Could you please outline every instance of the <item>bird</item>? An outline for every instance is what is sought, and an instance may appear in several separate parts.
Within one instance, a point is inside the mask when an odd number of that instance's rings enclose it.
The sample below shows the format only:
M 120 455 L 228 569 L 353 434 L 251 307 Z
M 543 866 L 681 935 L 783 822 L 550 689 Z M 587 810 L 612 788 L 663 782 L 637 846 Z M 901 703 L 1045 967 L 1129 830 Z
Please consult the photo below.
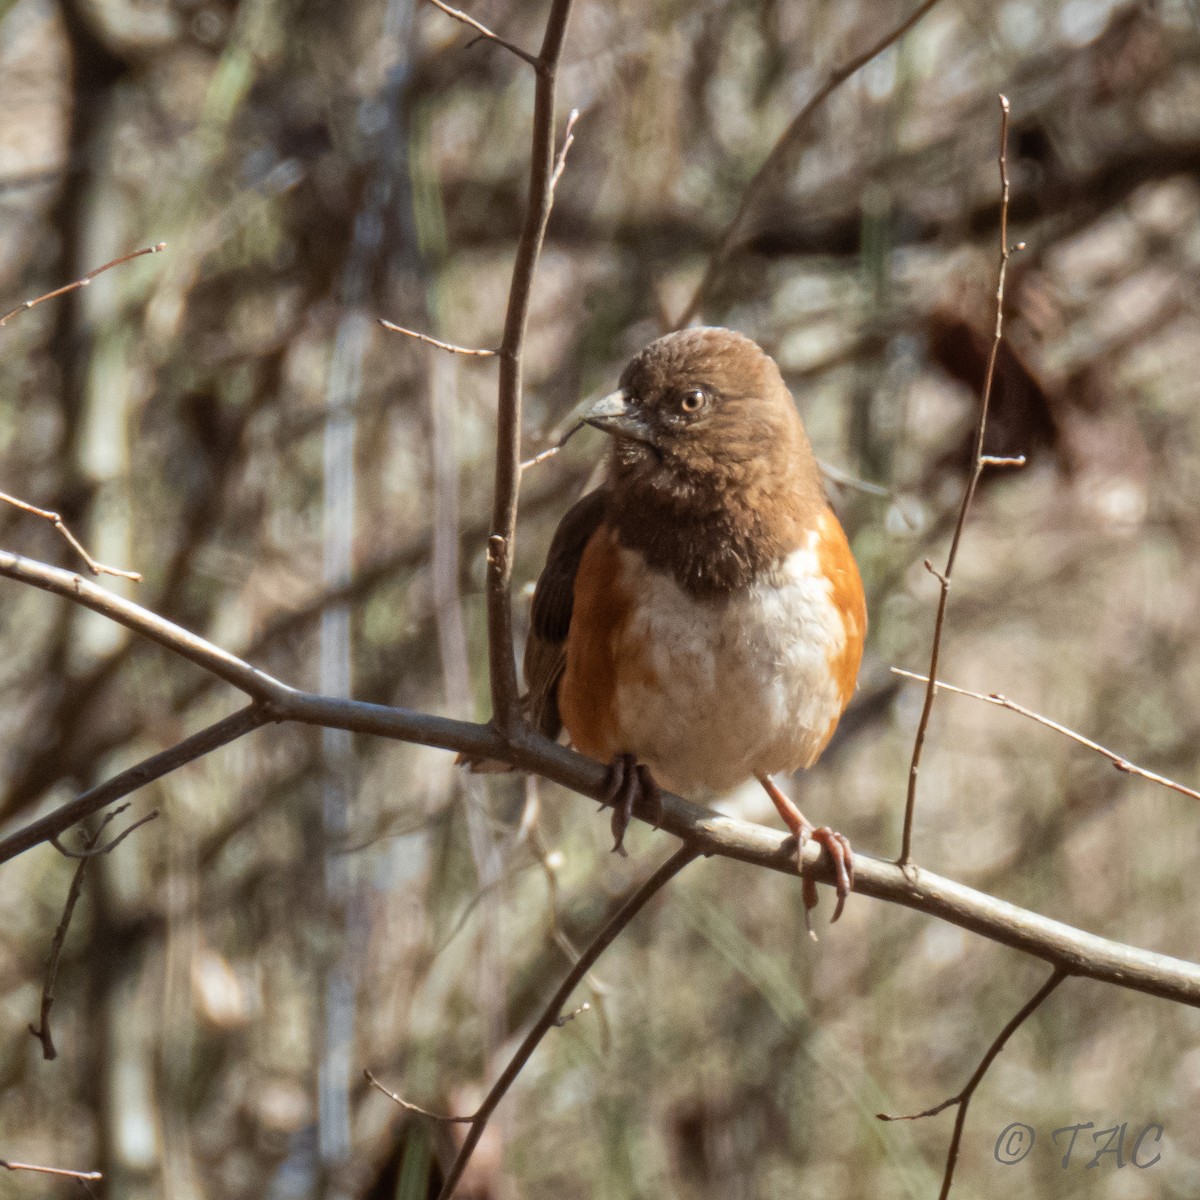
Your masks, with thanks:
M 581 420 L 611 437 L 602 483 L 576 502 L 560 521 L 534 590 L 523 665 L 527 719 L 548 738 L 565 734 L 574 749 L 607 765 L 604 801 L 613 807 L 614 850 L 624 854 L 624 834 L 638 800 L 661 816 L 662 788 L 698 800 L 714 800 L 757 778 L 795 839 L 797 864 L 810 837 L 825 847 L 833 862 L 837 887 L 836 921 L 853 886 L 853 853 L 848 839 L 828 826 L 814 827 L 771 777 L 811 766 L 826 747 L 855 689 L 868 624 L 863 586 L 846 534 L 827 500 L 820 470 L 794 401 L 775 361 L 751 338 L 727 328 L 701 327 L 672 332 L 650 343 L 627 364 L 614 391 L 590 407 Z M 805 881 L 805 918 L 816 902 L 815 884 Z

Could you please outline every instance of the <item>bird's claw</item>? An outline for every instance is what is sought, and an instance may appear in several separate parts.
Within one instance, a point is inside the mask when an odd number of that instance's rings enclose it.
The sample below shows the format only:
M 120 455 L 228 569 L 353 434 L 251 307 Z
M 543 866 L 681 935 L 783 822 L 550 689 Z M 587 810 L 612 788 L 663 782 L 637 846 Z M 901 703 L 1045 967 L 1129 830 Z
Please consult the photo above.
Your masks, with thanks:
M 850 842 L 844 835 L 828 826 L 813 827 L 805 823 L 797 832 L 796 856 L 798 869 L 802 870 L 804 847 L 810 839 L 825 849 L 833 863 L 837 900 L 830 924 L 836 922 L 843 912 L 846 900 L 854 886 L 854 873 L 853 852 Z M 809 914 L 818 902 L 816 883 L 810 878 L 804 877 L 802 889 L 806 923 L 809 924 Z
M 642 808 L 653 813 L 654 829 L 659 827 L 663 811 L 661 791 L 645 764 L 638 763 L 635 754 L 622 753 L 615 756 L 609 766 L 604 794 L 604 804 L 613 807 L 611 828 L 614 838 L 613 852 L 626 856 L 623 843 L 625 832 L 640 801 Z

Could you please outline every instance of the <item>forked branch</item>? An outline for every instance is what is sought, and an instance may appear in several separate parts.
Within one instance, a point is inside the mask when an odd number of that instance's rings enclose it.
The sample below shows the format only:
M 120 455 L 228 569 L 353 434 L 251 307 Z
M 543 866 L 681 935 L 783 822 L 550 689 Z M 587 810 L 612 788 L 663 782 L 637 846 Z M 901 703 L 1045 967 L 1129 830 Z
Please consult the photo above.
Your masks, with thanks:
M 947 1200 L 951 1188 L 969 1103 L 987 1071 L 1012 1035 L 1041 1005 L 1067 976 L 1067 971 L 1056 968 L 1042 986 L 1010 1020 L 997 1036 L 985 1053 L 974 1073 L 960 1092 L 933 1107 L 917 1113 L 901 1116 L 877 1114 L 877 1118 L 884 1121 L 911 1121 L 933 1116 L 952 1106 L 957 1106 L 956 1119 L 948 1150 L 939 1200 Z

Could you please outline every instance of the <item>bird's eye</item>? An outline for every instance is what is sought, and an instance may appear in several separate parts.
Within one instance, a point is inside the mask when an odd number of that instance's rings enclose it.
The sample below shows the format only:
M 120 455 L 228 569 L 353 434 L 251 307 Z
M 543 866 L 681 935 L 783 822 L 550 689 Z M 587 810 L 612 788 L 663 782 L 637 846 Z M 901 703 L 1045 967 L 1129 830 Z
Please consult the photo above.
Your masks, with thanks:
M 684 393 L 680 400 L 680 408 L 686 413 L 694 413 L 700 410 L 707 402 L 708 398 L 706 392 L 701 389 L 693 389 Z

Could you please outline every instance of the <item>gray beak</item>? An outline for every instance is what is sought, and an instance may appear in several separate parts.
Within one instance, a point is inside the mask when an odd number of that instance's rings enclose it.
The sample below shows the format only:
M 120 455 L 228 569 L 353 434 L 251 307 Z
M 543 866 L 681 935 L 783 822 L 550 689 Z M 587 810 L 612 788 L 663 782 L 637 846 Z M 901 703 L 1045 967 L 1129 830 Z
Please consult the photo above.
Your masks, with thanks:
M 583 416 L 583 422 L 608 434 L 653 444 L 649 429 L 635 405 L 631 404 L 627 393 L 623 390 L 618 390 L 604 397 L 591 407 Z

